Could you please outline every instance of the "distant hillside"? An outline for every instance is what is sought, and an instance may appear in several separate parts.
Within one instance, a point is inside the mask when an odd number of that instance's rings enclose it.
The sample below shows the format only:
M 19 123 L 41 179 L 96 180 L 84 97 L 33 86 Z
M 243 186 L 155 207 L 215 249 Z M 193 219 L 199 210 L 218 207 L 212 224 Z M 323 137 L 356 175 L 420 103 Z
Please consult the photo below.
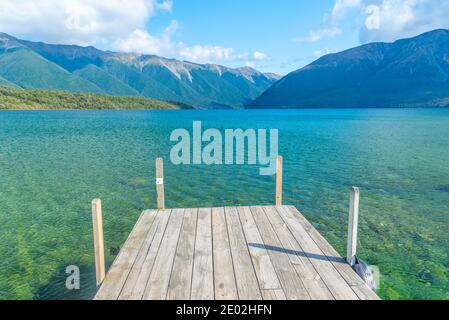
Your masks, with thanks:
M 185 105 L 141 97 L 120 97 L 91 93 L 72 93 L 61 91 L 39 90 L 27 90 L 4 86 L 0 86 L 0 110 L 48 110 L 69 109 L 90 110 L 113 109 L 165 109 L 169 110 L 182 109 L 191 109 L 191 107 Z
M 16 85 L 5 79 L 0 76 L 0 86 L 6 86 L 13 87 L 17 87 Z
M 142 96 L 179 102 L 206 108 L 239 108 L 256 98 L 281 77 L 274 74 L 264 74 L 251 68 L 242 68 L 234 69 L 216 65 L 204 65 L 170 59 L 149 55 L 118 53 L 102 51 L 92 47 L 86 47 L 63 45 L 52 45 L 39 42 L 32 42 L 18 39 L 0 32 L 0 80 L 24 88 L 56 89 L 74 92 L 87 92 L 102 93 L 119 96 Z
M 288 75 L 276 83 L 250 105 L 260 108 L 267 107 L 292 108 L 310 107 L 314 108 L 323 107 L 333 108 L 348 107 L 445 107 L 449 106 L 449 30 L 436 30 L 413 38 L 402 40 L 392 43 L 372 43 L 342 52 L 325 56 L 305 67 Z

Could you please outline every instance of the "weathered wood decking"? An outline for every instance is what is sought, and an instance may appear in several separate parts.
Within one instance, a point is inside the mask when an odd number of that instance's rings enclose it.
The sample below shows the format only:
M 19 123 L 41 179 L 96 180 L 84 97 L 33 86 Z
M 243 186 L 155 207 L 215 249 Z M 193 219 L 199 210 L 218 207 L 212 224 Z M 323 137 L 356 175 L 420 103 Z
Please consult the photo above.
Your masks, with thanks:
M 328 300 L 358 300 L 379 299 L 345 261 L 301 214 L 292 206 L 272 207 L 236 207 L 197 209 L 150 210 L 143 213 L 108 273 L 95 298 L 99 299 L 166 300 L 250 300 L 257 299 L 274 300 L 279 299 Z

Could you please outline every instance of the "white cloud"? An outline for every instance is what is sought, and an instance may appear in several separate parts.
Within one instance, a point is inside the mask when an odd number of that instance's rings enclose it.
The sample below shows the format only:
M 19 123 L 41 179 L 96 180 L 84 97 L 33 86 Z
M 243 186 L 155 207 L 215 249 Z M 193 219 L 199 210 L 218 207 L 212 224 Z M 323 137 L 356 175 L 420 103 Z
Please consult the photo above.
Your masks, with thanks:
M 173 0 L 110 0 L 106 1 L 90 0 L 0 0 L 0 31 L 25 39 L 53 43 L 87 45 L 92 45 L 105 49 L 128 52 L 163 55 L 204 63 L 237 62 L 243 63 L 261 61 L 266 59 L 267 55 L 259 51 L 253 53 L 237 52 L 232 48 L 215 45 L 200 45 L 190 46 L 184 43 L 174 41 L 174 37 L 179 25 L 177 21 L 173 20 L 162 33 L 156 35 L 149 32 L 147 28 L 148 21 L 160 11 L 171 12 L 173 7 Z
M 235 59 L 235 51 L 231 48 L 227 48 L 219 46 L 210 46 L 194 45 L 196 46 L 180 48 L 179 52 L 180 56 L 184 58 L 195 62 L 218 61 L 227 61 Z
M 113 45 L 114 49 L 124 52 L 130 52 L 146 54 L 161 54 L 170 52 L 174 51 L 175 44 L 172 43 L 172 37 L 178 28 L 178 22 L 174 20 L 164 31 L 161 36 L 152 36 L 148 31 L 140 29 L 135 30 L 124 39 L 118 39 Z
M 341 34 L 342 30 L 338 26 L 339 22 L 343 19 L 348 11 L 355 8 L 359 8 L 362 4 L 362 0 L 336 0 L 336 1 L 330 14 L 326 14 L 323 19 L 324 21 L 321 27 L 315 30 L 311 30 L 307 36 L 303 37 L 296 38 L 294 42 L 317 42 L 322 40 L 326 38 L 332 38 L 337 36 Z
M 440 28 L 449 28 L 449 0 L 441 0 L 437 1 L 431 0 L 381 0 L 377 1 L 364 1 L 365 6 L 371 8 L 371 12 L 363 12 L 365 20 L 365 24 L 361 27 L 360 38 L 362 42 L 379 41 L 393 41 L 402 38 L 412 37 L 427 31 Z M 377 26 L 370 23 L 370 19 L 375 21 L 377 18 Z
M 322 40 L 323 38 L 327 38 L 334 37 L 341 34 L 341 32 L 340 28 L 333 26 L 329 27 L 325 27 L 320 29 L 310 31 L 310 32 L 306 37 L 302 37 L 295 39 L 295 42 L 316 42 Z
M 343 19 L 348 11 L 355 8 L 359 8 L 362 4 L 362 0 L 336 0 L 336 1 L 333 7 L 331 15 L 327 19 L 329 24 L 330 23 L 337 23 L 342 19 Z
M 57 0 L 1 0 L 0 11 L 0 30 L 19 37 L 56 43 L 73 43 L 87 45 L 103 43 L 109 43 L 117 38 L 126 36 L 139 29 L 145 29 L 146 22 L 159 10 L 171 11 L 172 1 L 159 2 L 155 0 L 110 0 L 106 1 L 86 0 L 67 0 L 63 1 Z
M 157 2 L 156 4 L 156 8 L 162 10 L 168 11 L 172 12 L 173 2 L 172 0 L 167 0 L 163 2 Z
M 350 13 L 355 13 L 356 16 L 360 17 L 360 41 L 363 43 L 374 41 L 394 41 L 398 39 L 415 36 L 427 31 L 440 28 L 449 28 L 449 0 L 441 0 L 437 1 L 433 0 L 336 0 L 333 7 L 332 11 L 324 16 L 324 22 L 320 29 L 310 32 L 307 37 L 296 39 L 303 42 L 306 41 L 312 42 L 339 35 L 341 32 L 341 24 Z
M 267 59 L 267 55 L 257 50 L 252 54 L 236 52 L 233 48 L 220 46 L 200 45 L 189 46 L 182 42 L 176 42 L 172 39 L 179 26 L 178 22 L 174 20 L 164 31 L 160 36 L 153 36 L 145 30 L 139 29 L 135 30 L 125 38 L 118 39 L 114 44 L 114 49 L 124 52 L 129 52 L 160 55 L 168 55 L 173 56 L 190 61 L 200 63 L 240 62 L 250 63 L 254 65 L 256 61 L 261 61 Z
M 251 54 L 243 52 L 243 53 L 236 52 L 233 48 L 228 48 L 220 46 L 208 46 L 196 45 L 192 47 L 189 47 L 182 43 L 180 43 L 176 46 L 180 56 L 185 59 L 194 62 L 204 63 L 213 62 L 224 62 L 228 61 L 239 62 L 243 62 L 247 65 L 255 66 L 255 62 L 266 60 L 268 56 L 264 53 L 257 51 Z
M 255 51 L 253 54 L 253 56 L 254 60 L 261 61 L 267 59 L 267 54 L 263 53 L 264 52 Z

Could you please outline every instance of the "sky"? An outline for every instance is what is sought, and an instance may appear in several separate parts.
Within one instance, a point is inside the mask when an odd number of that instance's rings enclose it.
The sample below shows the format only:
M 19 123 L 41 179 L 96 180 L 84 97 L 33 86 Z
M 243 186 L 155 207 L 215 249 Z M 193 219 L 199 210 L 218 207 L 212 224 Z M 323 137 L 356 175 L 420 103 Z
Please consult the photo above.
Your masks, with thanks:
M 380 41 L 390 42 L 403 38 L 410 37 L 438 28 L 449 28 L 449 0 L 107 0 L 0 0 L 0 32 L 5 32 L 22 39 L 63 44 L 91 45 L 104 50 L 152 54 L 200 63 L 214 63 L 232 67 L 250 66 L 265 72 L 273 72 L 283 75 L 300 68 L 326 54 L 337 52 L 369 42 Z

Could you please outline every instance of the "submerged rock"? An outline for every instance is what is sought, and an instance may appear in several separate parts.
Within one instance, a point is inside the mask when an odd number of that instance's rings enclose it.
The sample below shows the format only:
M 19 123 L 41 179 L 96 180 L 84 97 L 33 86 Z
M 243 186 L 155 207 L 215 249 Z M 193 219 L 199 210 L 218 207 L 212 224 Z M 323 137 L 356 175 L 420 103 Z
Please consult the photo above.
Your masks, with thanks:
M 438 187 L 437 190 L 442 192 L 449 193 L 449 185 L 445 185 Z

